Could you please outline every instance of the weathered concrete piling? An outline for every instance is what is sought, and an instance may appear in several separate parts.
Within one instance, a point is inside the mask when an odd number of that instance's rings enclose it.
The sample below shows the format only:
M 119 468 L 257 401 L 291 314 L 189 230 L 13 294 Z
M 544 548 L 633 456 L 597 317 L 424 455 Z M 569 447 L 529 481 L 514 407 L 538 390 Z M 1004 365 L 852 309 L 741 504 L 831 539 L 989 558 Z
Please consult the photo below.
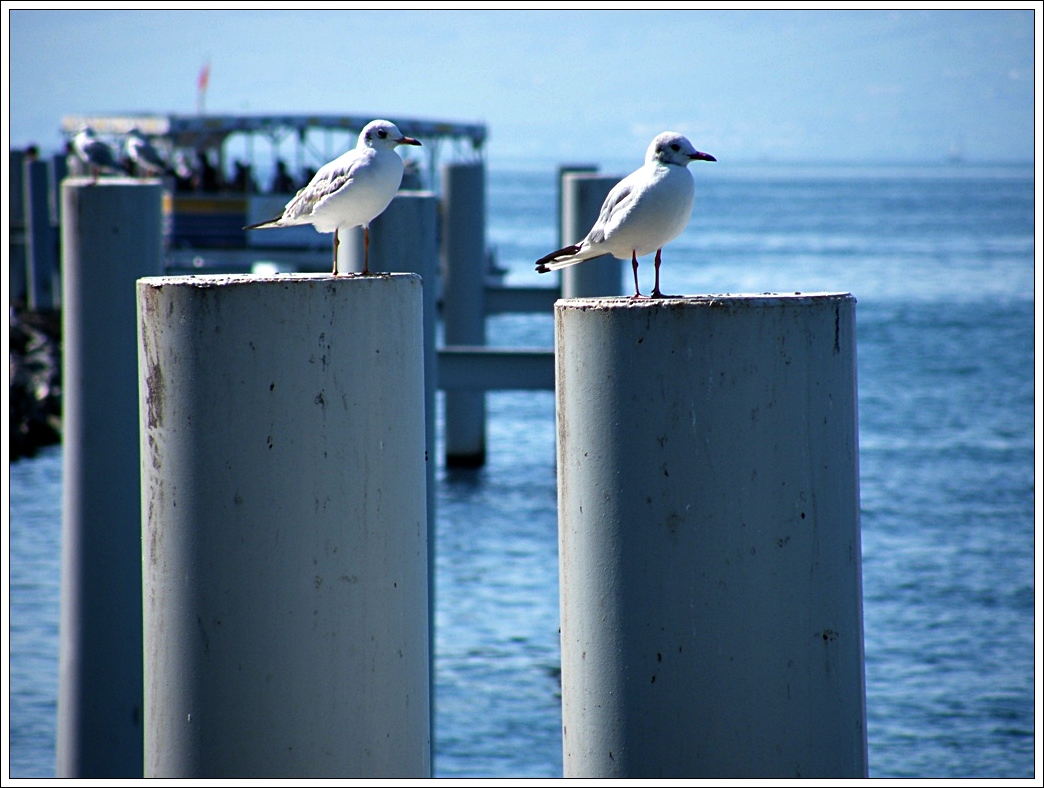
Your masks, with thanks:
M 845 294 L 703 297 L 664 300 L 588 299 L 558 301 L 555 312 L 556 337 L 564 772 L 566 777 L 722 778 L 861 777 L 867 774 L 859 517 L 854 298 Z
M 426 444 L 430 460 L 428 464 L 428 517 L 430 526 L 434 527 L 435 511 L 436 393 L 438 389 L 436 343 L 438 316 L 437 296 L 438 268 L 438 198 L 433 192 L 415 191 L 398 193 L 386 210 L 373 221 L 370 228 L 370 270 L 374 272 L 414 273 L 421 276 L 423 285 L 423 305 Z M 340 245 L 341 271 L 361 272 L 363 268 L 363 232 L 361 226 L 345 231 Z
M 145 666 L 145 775 L 156 777 L 269 777 L 421 778 L 430 776 L 428 601 L 422 287 L 415 274 L 365 276 L 171 277 L 143 279 L 138 284 L 141 418 Z
M 135 287 L 136 279 L 162 272 L 162 187 L 157 180 L 67 178 L 62 185 L 63 217 L 62 326 L 63 344 L 63 521 L 56 771 L 57 777 L 132 778 L 142 776 L 142 649 L 140 485 Z
M 425 428 L 427 495 L 429 593 L 429 649 L 434 649 L 435 593 L 434 588 L 436 503 L 436 440 L 438 375 L 436 341 L 438 318 L 438 277 L 439 255 L 438 232 L 438 197 L 431 191 L 400 191 L 382 214 L 375 218 L 370 227 L 370 271 L 415 273 L 421 276 L 423 289 L 423 329 Z M 346 232 L 340 245 L 341 259 L 340 271 L 359 272 L 363 270 L 363 232 L 360 226 Z M 434 691 L 434 653 L 428 658 L 431 670 L 430 689 Z M 430 705 L 434 729 L 434 701 Z
M 57 224 L 52 220 L 52 186 L 50 178 L 50 163 L 41 159 L 25 163 L 25 187 L 27 259 L 29 265 L 24 275 L 27 283 L 27 298 L 29 308 L 38 311 L 57 309 L 60 305 L 62 283 L 59 273 Z
M 487 263 L 485 241 L 485 168 L 481 161 L 449 164 L 443 168 L 443 208 L 441 245 L 444 264 L 442 289 L 444 342 L 445 346 L 481 346 L 485 344 L 485 296 Z M 485 427 L 485 391 L 450 391 L 444 396 L 446 466 L 479 467 L 484 464 L 486 450 Z

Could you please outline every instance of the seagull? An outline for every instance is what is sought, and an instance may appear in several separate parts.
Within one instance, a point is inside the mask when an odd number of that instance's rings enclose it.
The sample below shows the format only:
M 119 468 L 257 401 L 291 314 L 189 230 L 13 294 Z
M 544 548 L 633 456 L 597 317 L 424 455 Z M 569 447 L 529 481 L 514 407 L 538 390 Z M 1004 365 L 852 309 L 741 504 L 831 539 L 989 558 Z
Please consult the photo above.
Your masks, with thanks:
M 167 165 L 148 139 L 135 127 L 129 132 L 124 145 L 127 157 L 133 162 L 137 171 L 149 175 L 161 175 L 166 173 L 168 169 Z
M 89 126 L 84 126 L 73 138 L 73 148 L 77 155 L 91 170 L 93 177 L 92 183 L 96 183 L 99 175 L 102 170 L 125 172 L 124 168 L 117 159 L 115 154 L 110 146 L 96 137 L 93 129 Z
M 638 267 L 637 257 L 655 251 L 655 285 L 651 295 L 655 298 L 663 298 L 659 285 L 659 273 L 662 247 L 675 238 L 683 231 L 691 215 L 694 199 L 694 181 L 686 166 L 692 161 L 717 161 L 712 155 L 697 150 L 688 139 L 679 133 L 667 131 L 656 136 L 647 149 L 644 165 L 617 183 L 607 195 L 594 226 L 582 241 L 552 252 L 536 262 L 536 272 L 545 273 L 606 254 L 622 259 L 631 258 L 635 287 L 634 299 L 643 297 L 639 290 L 637 273 Z
M 391 121 L 374 119 L 361 130 L 356 147 L 320 168 L 308 184 L 288 202 L 281 215 L 270 220 L 249 226 L 243 229 L 256 229 L 311 224 L 321 233 L 334 232 L 333 274 L 338 275 L 337 254 L 340 231 L 361 225 L 364 230 L 364 275 L 368 274 L 369 223 L 387 208 L 400 186 L 404 169 L 403 161 L 394 149 L 401 144 L 420 145 L 420 141 L 403 135 Z

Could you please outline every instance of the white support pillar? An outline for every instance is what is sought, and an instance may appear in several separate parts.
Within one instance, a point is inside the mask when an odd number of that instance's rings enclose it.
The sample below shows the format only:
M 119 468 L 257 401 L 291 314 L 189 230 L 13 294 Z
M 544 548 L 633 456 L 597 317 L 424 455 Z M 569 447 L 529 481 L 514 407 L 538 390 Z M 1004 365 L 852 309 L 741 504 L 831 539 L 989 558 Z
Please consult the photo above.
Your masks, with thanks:
M 555 225 L 559 230 L 558 246 L 562 247 L 569 243 L 573 243 L 574 239 L 564 238 L 563 207 L 565 203 L 564 190 L 564 181 L 566 176 L 571 173 L 582 173 L 597 174 L 598 166 L 594 164 L 576 163 L 559 164 L 557 172 L 557 180 L 556 207 L 557 211 Z
M 25 162 L 24 205 L 26 214 L 27 268 L 26 276 L 29 308 L 35 311 L 53 310 L 60 306 L 61 296 L 61 282 L 59 270 L 57 234 L 52 219 L 50 168 L 49 163 L 43 159 Z
M 415 273 L 421 276 L 423 283 L 424 368 L 425 391 L 426 449 L 428 480 L 428 522 L 433 529 L 435 521 L 436 414 L 437 371 L 436 339 L 438 315 L 438 200 L 433 192 L 399 192 L 386 210 L 370 224 L 370 271 L 377 273 Z M 363 230 L 357 227 L 346 232 L 341 240 L 339 252 L 342 272 L 361 272 L 363 268 Z M 433 547 L 433 533 L 428 546 Z
M 617 176 L 607 176 L 594 173 L 570 172 L 562 176 L 561 236 L 563 245 L 576 243 L 583 239 L 598 218 L 602 204 L 611 189 L 621 179 Z M 622 294 L 622 280 L 623 262 L 611 255 L 605 255 L 562 269 L 562 298 L 618 296 Z
M 287 276 L 157 277 L 139 282 L 145 656 L 145 776 L 180 778 L 425 778 L 431 775 L 429 701 L 428 589 L 421 280 L 413 274 L 342 277 L 296 274 Z
M 26 228 L 25 187 L 25 155 L 23 151 L 11 149 L 9 153 L 9 242 L 8 272 L 10 289 L 9 296 L 11 304 L 28 305 L 27 270 L 28 264 L 27 251 L 28 245 Z
M 445 165 L 443 169 L 442 251 L 443 255 L 443 309 L 444 343 L 448 346 L 480 346 L 485 344 L 485 292 L 487 263 L 485 241 L 485 196 L 484 163 L 478 161 Z M 481 391 L 454 391 L 445 393 L 445 450 L 447 466 L 478 467 L 485 463 L 485 394 Z
M 596 299 L 561 301 L 556 305 L 557 393 L 564 775 L 587 778 L 854 778 L 867 776 L 860 548 L 854 298 L 846 294 L 711 296 L 664 300 Z
M 60 778 L 140 778 L 142 774 L 142 643 L 140 483 L 135 283 L 138 278 L 162 273 L 162 188 L 158 181 L 70 178 L 63 182 L 63 519 L 56 775 Z
M 370 232 L 369 264 L 371 272 L 397 272 L 414 273 L 421 276 L 423 288 L 423 324 L 426 476 L 427 484 L 428 560 L 429 580 L 429 647 L 432 651 L 428 661 L 431 669 L 430 688 L 434 693 L 435 591 L 434 577 L 436 562 L 435 548 L 436 506 L 436 442 L 438 372 L 436 343 L 438 318 L 438 198 L 434 193 L 425 191 L 399 191 L 386 210 L 371 223 Z M 340 241 L 339 271 L 358 272 L 363 271 L 363 228 L 351 228 Z M 431 697 L 432 727 L 434 731 L 434 696 Z

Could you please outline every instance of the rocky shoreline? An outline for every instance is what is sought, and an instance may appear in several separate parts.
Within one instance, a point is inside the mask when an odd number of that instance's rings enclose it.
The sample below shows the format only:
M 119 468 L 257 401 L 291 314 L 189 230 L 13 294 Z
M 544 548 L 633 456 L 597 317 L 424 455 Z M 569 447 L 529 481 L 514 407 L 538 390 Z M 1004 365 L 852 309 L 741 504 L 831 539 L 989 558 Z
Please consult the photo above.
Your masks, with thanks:
M 10 310 L 9 369 L 10 412 L 9 416 L 10 434 L 9 441 L 10 461 L 32 456 L 41 448 L 61 442 L 62 415 L 61 398 L 62 389 L 61 332 L 61 313 L 57 311 L 31 311 L 13 306 Z

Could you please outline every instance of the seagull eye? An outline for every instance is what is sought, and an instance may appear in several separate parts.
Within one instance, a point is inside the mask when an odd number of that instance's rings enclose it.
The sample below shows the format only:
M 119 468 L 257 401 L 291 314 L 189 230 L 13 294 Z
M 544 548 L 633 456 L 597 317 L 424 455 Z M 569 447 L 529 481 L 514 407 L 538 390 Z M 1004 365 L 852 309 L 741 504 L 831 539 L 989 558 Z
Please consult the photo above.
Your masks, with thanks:
M 680 146 L 678 143 L 674 143 L 670 146 L 672 150 L 676 152 L 680 151 Z
M 377 134 L 382 139 L 387 137 L 387 133 L 386 131 L 382 129 L 383 130 L 378 130 Z

